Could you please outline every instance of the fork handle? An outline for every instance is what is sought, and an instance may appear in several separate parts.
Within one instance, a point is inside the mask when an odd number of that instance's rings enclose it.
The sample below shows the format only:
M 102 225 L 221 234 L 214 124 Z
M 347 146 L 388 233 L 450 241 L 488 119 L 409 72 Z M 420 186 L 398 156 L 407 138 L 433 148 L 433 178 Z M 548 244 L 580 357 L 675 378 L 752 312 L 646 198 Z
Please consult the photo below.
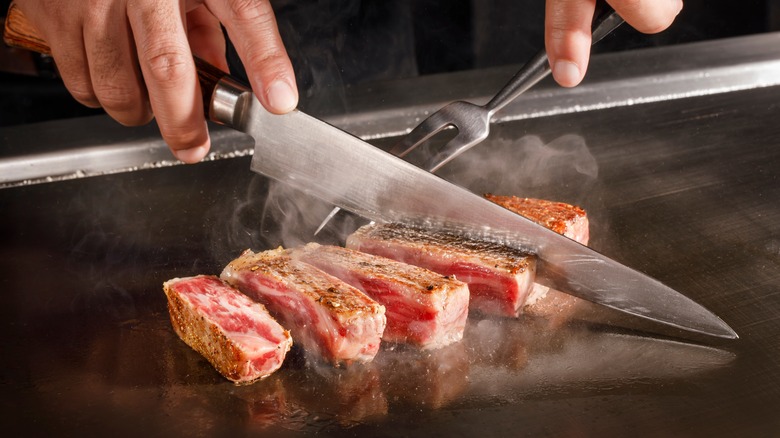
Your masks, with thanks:
M 551 71 L 546 51 L 542 49 L 517 72 L 512 78 L 485 106 L 491 116 L 548 75 Z M 597 5 L 597 12 L 593 21 L 592 44 L 595 44 L 623 23 L 625 21 L 605 2 L 599 1 Z
M 510 80 L 485 106 L 489 113 L 490 117 L 513 100 L 547 76 L 551 71 L 546 51 L 541 50 L 518 71 Z

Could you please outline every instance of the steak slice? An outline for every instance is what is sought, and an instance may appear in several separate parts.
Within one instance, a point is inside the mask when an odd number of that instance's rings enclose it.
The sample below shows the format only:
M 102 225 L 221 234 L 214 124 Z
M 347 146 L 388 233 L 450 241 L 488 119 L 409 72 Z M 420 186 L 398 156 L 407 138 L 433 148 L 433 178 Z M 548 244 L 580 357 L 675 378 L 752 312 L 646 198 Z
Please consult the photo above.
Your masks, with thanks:
M 565 203 L 531 198 L 522 198 L 515 196 L 502 196 L 485 193 L 484 197 L 489 200 L 527 218 L 549 229 L 572 239 L 586 246 L 589 239 L 589 224 L 586 212 L 582 208 Z
M 271 374 L 280 367 L 292 344 L 290 335 L 268 312 L 263 305 L 254 302 L 216 277 L 203 275 L 193 277 L 172 279 L 164 283 L 163 288 L 168 300 L 168 308 L 174 330 L 183 341 L 206 358 L 223 376 L 237 384 L 248 384 Z
M 579 207 L 564 203 L 531 198 L 522 198 L 514 196 L 501 196 L 490 194 L 484 194 L 487 199 L 584 245 L 588 245 L 589 237 L 589 222 L 585 211 Z M 523 309 L 523 313 L 534 316 L 544 317 L 550 319 L 560 318 L 565 319 L 582 300 L 566 293 L 535 283 Z
M 292 259 L 288 251 L 279 248 L 258 253 L 247 250 L 238 258 L 229 263 L 222 273 L 221 278 L 252 298 L 266 305 L 274 316 L 290 329 L 296 341 L 308 352 L 336 365 L 343 363 L 371 361 L 378 351 L 382 334 L 386 325 L 385 308 L 352 286 L 306 263 Z
M 397 224 L 370 224 L 360 228 L 347 238 L 347 248 L 382 256 L 428 269 L 443 275 L 452 276 L 468 284 L 470 295 L 469 309 L 486 314 L 506 316 L 517 316 L 529 293 L 535 277 L 536 257 L 510 247 L 490 242 L 465 238 L 458 235 L 440 231 L 422 230 Z
M 468 314 L 469 290 L 466 284 L 449 276 L 387 258 L 337 246 L 326 246 L 310 243 L 293 251 L 293 257 L 313 265 L 361 290 L 386 308 L 387 324 L 382 339 L 388 342 L 413 344 L 425 349 L 438 348 L 461 340 Z

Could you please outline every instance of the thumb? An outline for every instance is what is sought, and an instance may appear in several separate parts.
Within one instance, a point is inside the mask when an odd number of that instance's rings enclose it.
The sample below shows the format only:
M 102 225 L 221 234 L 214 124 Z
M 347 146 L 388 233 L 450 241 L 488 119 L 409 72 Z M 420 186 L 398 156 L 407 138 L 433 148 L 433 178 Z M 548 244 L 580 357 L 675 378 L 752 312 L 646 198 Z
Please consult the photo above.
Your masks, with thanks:
M 268 0 L 243 1 L 221 1 L 213 0 L 207 4 L 216 17 L 224 24 L 246 69 L 247 75 L 255 94 L 263 106 L 272 113 L 282 114 L 293 110 L 298 104 L 298 93 L 292 65 L 280 36 L 272 7 Z

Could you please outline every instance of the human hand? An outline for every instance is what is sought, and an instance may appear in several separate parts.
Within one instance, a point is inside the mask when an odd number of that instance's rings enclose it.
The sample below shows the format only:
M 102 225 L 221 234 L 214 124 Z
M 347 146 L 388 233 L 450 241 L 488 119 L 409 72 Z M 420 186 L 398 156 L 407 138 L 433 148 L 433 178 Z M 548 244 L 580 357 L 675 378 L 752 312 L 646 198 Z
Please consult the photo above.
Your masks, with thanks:
M 122 124 L 132 126 L 146 124 L 154 116 L 164 139 L 179 160 L 190 163 L 199 162 L 208 152 L 210 145 L 192 53 L 227 71 L 224 40 L 219 23 L 225 26 L 244 64 L 253 90 L 264 107 L 274 113 L 287 113 L 297 106 L 298 95 L 292 66 L 280 38 L 269 0 L 101 0 L 81 1 L 59 0 L 17 0 L 17 6 L 48 43 L 64 83 L 76 100 L 89 107 L 103 107 L 108 114 Z
M 573 87 L 580 83 L 583 78 L 588 66 L 591 42 L 591 25 L 597 0 L 547 0 L 545 16 L 545 44 L 554 79 L 563 87 Z M 682 0 L 608 0 L 608 2 L 625 21 L 639 31 L 650 34 L 660 32 L 669 27 L 683 6 Z

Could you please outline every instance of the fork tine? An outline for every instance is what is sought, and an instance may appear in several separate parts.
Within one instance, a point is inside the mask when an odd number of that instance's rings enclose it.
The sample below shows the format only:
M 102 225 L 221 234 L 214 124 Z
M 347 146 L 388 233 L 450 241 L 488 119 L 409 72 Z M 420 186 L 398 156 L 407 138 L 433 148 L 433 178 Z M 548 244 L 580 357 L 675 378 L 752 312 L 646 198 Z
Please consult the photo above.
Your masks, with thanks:
M 416 127 L 399 142 L 389 150 L 390 153 L 399 157 L 404 157 L 424 142 L 447 127 L 454 124 L 445 118 L 439 110 L 427 118 Z
M 446 120 L 445 115 L 441 113 L 447 106 L 431 115 L 422 122 L 416 127 L 399 142 L 390 149 L 388 152 L 402 158 L 419 146 L 421 144 L 436 134 L 449 126 L 455 126 L 453 122 Z M 320 224 L 314 233 L 315 236 L 331 221 L 340 210 L 340 207 L 334 207 L 331 211 Z
M 456 136 L 446 143 L 436 155 L 426 162 L 425 169 L 431 172 L 435 172 L 456 157 L 465 152 L 475 145 L 481 142 L 484 138 L 484 136 L 480 136 L 475 138 L 470 138 L 465 131 L 461 131 Z
M 431 137 L 449 126 L 456 126 L 453 122 L 448 120 L 442 112 L 448 106 L 446 106 L 428 117 L 416 127 L 399 142 L 389 150 L 390 153 L 401 158 L 405 156 Z M 315 236 L 331 221 L 340 210 L 339 206 L 334 208 L 324 219 L 314 233 Z
M 314 236 L 318 235 L 318 234 L 331 220 L 340 210 L 340 207 L 336 206 L 330 212 L 324 219 L 317 228 L 314 233 Z

